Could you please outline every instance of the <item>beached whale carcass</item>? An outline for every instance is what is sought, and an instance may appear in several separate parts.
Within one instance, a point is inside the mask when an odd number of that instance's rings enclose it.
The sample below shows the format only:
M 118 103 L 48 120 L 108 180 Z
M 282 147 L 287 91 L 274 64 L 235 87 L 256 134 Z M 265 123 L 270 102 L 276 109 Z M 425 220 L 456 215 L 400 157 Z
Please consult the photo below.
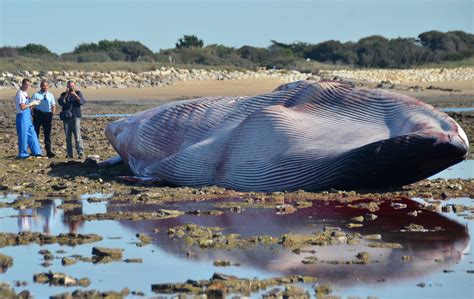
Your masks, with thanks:
M 239 97 L 210 97 L 174 102 L 136 114 L 109 124 L 106 129 L 106 136 L 120 156 L 137 176 L 158 178 L 170 184 L 181 186 L 194 186 L 217 185 L 238 190 L 266 192 L 301 189 L 309 190 L 371 188 L 405 185 L 427 177 L 463 160 L 468 152 L 468 139 L 462 128 L 449 116 L 418 100 L 407 96 L 376 89 L 360 89 L 340 82 L 328 81 L 299 81 L 280 86 L 272 93 L 257 96 Z

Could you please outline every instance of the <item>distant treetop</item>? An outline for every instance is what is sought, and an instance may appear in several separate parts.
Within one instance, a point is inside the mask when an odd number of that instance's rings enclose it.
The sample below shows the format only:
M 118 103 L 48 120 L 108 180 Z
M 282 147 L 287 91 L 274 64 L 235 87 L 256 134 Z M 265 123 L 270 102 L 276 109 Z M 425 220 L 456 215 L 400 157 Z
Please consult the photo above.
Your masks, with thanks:
M 107 40 L 102 40 L 97 43 L 84 43 L 79 45 L 73 50 L 72 54 L 81 54 L 89 52 L 99 52 L 104 53 L 109 55 L 111 60 L 122 60 L 137 61 L 140 57 L 147 56 L 153 56 L 153 52 L 147 47 L 141 43 L 137 41 L 125 41 L 115 40 L 111 41 Z M 121 59 L 114 59 L 119 58 Z
M 180 49 L 181 48 L 192 48 L 190 47 L 202 48 L 204 44 L 203 40 L 194 35 L 184 35 L 183 37 L 179 39 L 177 43 L 175 44 L 176 48 Z

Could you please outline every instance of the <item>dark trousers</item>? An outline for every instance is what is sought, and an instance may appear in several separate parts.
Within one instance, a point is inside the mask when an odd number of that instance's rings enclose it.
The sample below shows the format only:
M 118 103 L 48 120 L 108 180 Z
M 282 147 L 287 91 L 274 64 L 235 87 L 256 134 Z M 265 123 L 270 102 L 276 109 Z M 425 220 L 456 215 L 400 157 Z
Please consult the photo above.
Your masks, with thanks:
M 33 124 L 37 135 L 39 140 L 40 130 L 41 126 L 43 127 L 44 141 L 45 149 L 48 154 L 52 153 L 51 136 L 51 132 L 53 115 L 52 113 L 44 112 L 37 110 L 35 110 L 33 114 Z

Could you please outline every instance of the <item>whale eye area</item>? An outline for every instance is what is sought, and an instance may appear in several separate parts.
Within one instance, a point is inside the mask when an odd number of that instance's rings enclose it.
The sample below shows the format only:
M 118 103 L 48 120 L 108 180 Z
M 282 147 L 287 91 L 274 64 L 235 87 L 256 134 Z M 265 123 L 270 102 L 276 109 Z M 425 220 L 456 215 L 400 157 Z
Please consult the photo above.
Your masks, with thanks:
M 447 121 L 441 120 L 440 123 L 441 128 L 445 131 L 449 131 L 453 129 L 452 128 L 451 126 Z

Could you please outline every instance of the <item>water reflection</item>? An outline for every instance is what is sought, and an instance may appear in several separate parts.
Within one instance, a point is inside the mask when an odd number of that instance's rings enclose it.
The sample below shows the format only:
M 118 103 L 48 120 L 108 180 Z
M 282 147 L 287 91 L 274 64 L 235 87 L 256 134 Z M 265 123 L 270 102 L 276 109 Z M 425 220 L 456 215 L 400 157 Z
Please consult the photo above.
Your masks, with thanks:
M 18 231 L 24 231 L 41 232 L 49 235 L 52 234 L 51 229 L 58 226 L 60 221 L 65 227 L 67 232 L 72 233 L 77 233 L 79 229 L 83 224 L 81 221 L 70 219 L 70 216 L 83 214 L 82 208 L 83 204 L 83 200 L 72 200 L 68 201 L 68 204 L 73 204 L 78 206 L 71 209 L 62 210 L 58 208 L 61 200 L 52 200 L 49 199 L 41 201 L 41 207 L 22 209 L 19 210 L 17 219 Z
M 391 280 L 414 279 L 460 261 L 469 245 L 469 235 L 466 227 L 435 212 L 424 210 L 415 217 L 407 214 L 421 210 L 420 204 L 408 199 L 401 199 L 396 202 L 407 205 L 404 209 L 396 209 L 388 202 L 383 202 L 375 213 L 378 217 L 375 221 L 364 222 L 363 228 L 351 229 L 344 228 L 350 218 L 363 215 L 369 211 L 365 209 L 351 208 L 346 205 L 327 203 L 320 203 L 310 208 L 301 209 L 291 215 L 277 215 L 273 210 L 250 210 L 243 213 L 226 213 L 221 216 L 187 216 L 157 221 L 137 222 L 119 222 L 132 231 L 152 231 L 156 228 L 160 229 L 161 233 L 153 235 L 156 239 L 155 245 L 172 254 L 184 257 L 190 249 L 196 253 L 195 259 L 212 261 L 225 258 L 238 263 L 281 274 L 300 274 L 316 276 L 334 284 L 345 285 Z M 340 244 L 332 246 L 312 246 L 305 248 L 309 251 L 314 250 L 315 254 L 309 253 L 296 254 L 278 245 L 270 249 L 261 247 L 245 250 L 234 250 L 230 251 L 190 248 L 182 241 L 170 241 L 166 232 L 168 227 L 185 224 L 190 221 L 198 225 L 223 227 L 225 233 L 237 233 L 243 236 L 262 234 L 277 236 L 287 232 L 300 233 L 309 233 L 322 230 L 326 226 L 337 226 L 348 232 L 365 234 L 381 234 L 383 242 L 401 243 L 404 249 L 370 248 L 366 245 L 372 241 L 365 240 L 357 245 Z M 372 262 L 367 265 L 349 264 L 344 263 L 355 259 L 356 254 L 363 251 L 368 252 Z M 443 231 L 431 232 L 400 232 L 412 222 L 432 231 L 441 227 Z M 318 260 L 316 264 L 305 265 L 301 261 L 308 256 L 316 256 Z M 108 210 L 113 211 L 124 210 L 125 207 L 109 206 Z M 159 207 L 141 206 L 142 211 L 153 210 Z M 411 262 L 404 261 L 403 256 L 411 257 Z M 336 262 L 343 264 L 332 264 Z
M 70 233 L 78 233 L 79 229 L 83 225 L 82 221 L 77 220 L 73 220 L 70 216 L 81 215 L 83 214 L 83 200 L 74 200 L 72 201 L 68 201 L 68 205 L 69 204 L 79 205 L 78 206 L 71 209 L 66 209 L 63 214 L 63 220 L 62 218 L 63 223 L 67 225 Z
M 18 225 L 18 231 L 40 231 L 47 234 L 51 234 L 51 229 L 52 223 L 56 218 L 57 210 L 56 206 L 52 200 L 45 200 L 41 207 L 36 208 L 32 208 L 19 210 Z
M 122 279 L 121 285 L 144 290 L 152 283 L 209 278 L 214 270 L 250 278 L 257 276 L 261 278 L 286 274 L 302 274 L 316 276 L 319 281 L 343 288 L 363 288 L 361 295 L 372 294 L 372 287 L 376 286 L 391 294 L 398 282 L 405 286 L 413 284 L 414 292 L 418 289 L 413 283 L 451 268 L 458 264 L 471 268 L 465 254 L 470 248 L 469 232 L 466 226 L 441 214 L 423 209 L 420 203 L 404 198 L 395 201 L 405 208 L 396 208 L 389 201 L 379 205 L 379 210 L 372 212 L 379 217 L 372 221 L 364 221 L 364 227 L 352 229 L 345 228 L 350 218 L 367 214 L 369 210 L 326 202 L 316 202 L 313 207 L 301 209 L 290 215 L 277 215 L 273 209 L 248 209 L 240 213 L 232 213 L 226 210 L 222 216 L 203 216 L 187 215 L 173 219 L 138 221 L 99 221 L 83 222 L 71 220 L 69 216 L 110 211 L 134 211 L 153 212 L 160 208 L 188 210 L 203 210 L 214 209 L 212 201 L 181 203 L 162 205 L 126 205 L 115 203 L 90 203 L 85 200 L 67 201 L 79 206 L 65 211 L 57 207 L 64 202 L 60 200 L 42 201 L 42 207 L 17 211 L 10 209 L 0 209 L 0 215 L 15 212 L 19 218 L 2 218 L 2 231 L 39 231 L 52 234 L 67 232 L 97 233 L 105 237 L 102 242 L 78 247 L 74 249 L 64 248 L 71 253 L 90 255 L 91 246 L 119 247 L 124 248 L 128 258 L 144 257 L 144 264 L 76 265 L 68 267 L 67 271 L 74 271 L 80 278 L 87 272 L 93 282 L 98 281 L 92 288 L 117 289 L 118 279 Z M 170 240 L 167 231 L 168 227 L 184 224 L 189 222 L 204 226 L 216 226 L 224 228 L 224 233 L 237 233 L 244 237 L 259 235 L 279 236 L 284 233 L 310 233 L 321 230 L 327 226 L 336 226 L 347 232 L 364 234 L 382 234 L 382 242 L 396 242 L 402 245 L 403 249 L 373 248 L 366 246 L 373 241 L 365 240 L 355 245 L 340 244 L 332 246 L 308 246 L 304 252 L 297 254 L 279 245 L 269 247 L 259 246 L 247 249 L 225 250 L 203 249 L 187 246 L 183 240 Z M 153 244 L 142 248 L 136 247 L 134 234 L 143 232 L 154 238 Z M 31 269 L 12 267 L 5 275 L 21 280 L 31 276 Z M 443 231 L 429 232 L 400 232 L 412 222 L 432 231 L 440 226 Z M 366 265 L 344 263 L 355 259 L 357 253 L 366 251 L 372 261 Z M 217 259 L 227 259 L 242 265 L 238 267 L 214 268 L 211 263 Z M 23 246 L 6 250 L 17 260 L 21 260 L 27 247 Z M 137 274 L 133 279 L 128 277 L 118 278 L 114 273 L 130 270 L 133 266 Z M 309 256 L 316 256 L 318 260 L 315 264 L 303 265 L 302 260 Z M 466 277 L 452 275 L 452 285 L 455 286 Z M 33 285 L 42 294 L 50 294 L 46 287 Z M 55 271 L 66 271 L 59 263 Z M 28 263 L 37 264 L 37 260 L 33 257 Z M 357 203 L 367 203 L 371 200 L 362 200 Z M 189 250 L 196 254 L 187 257 Z M 408 215 L 416 211 L 417 217 Z M 404 257 L 411 257 L 410 261 L 404 261 Z M 123 239 L 107 239 L 119 236 Z M 100 271 L 106 267 L 110 272 Z M 334 265 L 335 260 L 343 264 Z M 159 233 L 152 233 L 158 227 Z M 186 271 L 176 271 L 185 267 Z M 462 289 L 455 291 L 462 294 Z M 443 278 L 444 284 L 449 282 Z M 389 281 L 390 285 L 383 283 Z

